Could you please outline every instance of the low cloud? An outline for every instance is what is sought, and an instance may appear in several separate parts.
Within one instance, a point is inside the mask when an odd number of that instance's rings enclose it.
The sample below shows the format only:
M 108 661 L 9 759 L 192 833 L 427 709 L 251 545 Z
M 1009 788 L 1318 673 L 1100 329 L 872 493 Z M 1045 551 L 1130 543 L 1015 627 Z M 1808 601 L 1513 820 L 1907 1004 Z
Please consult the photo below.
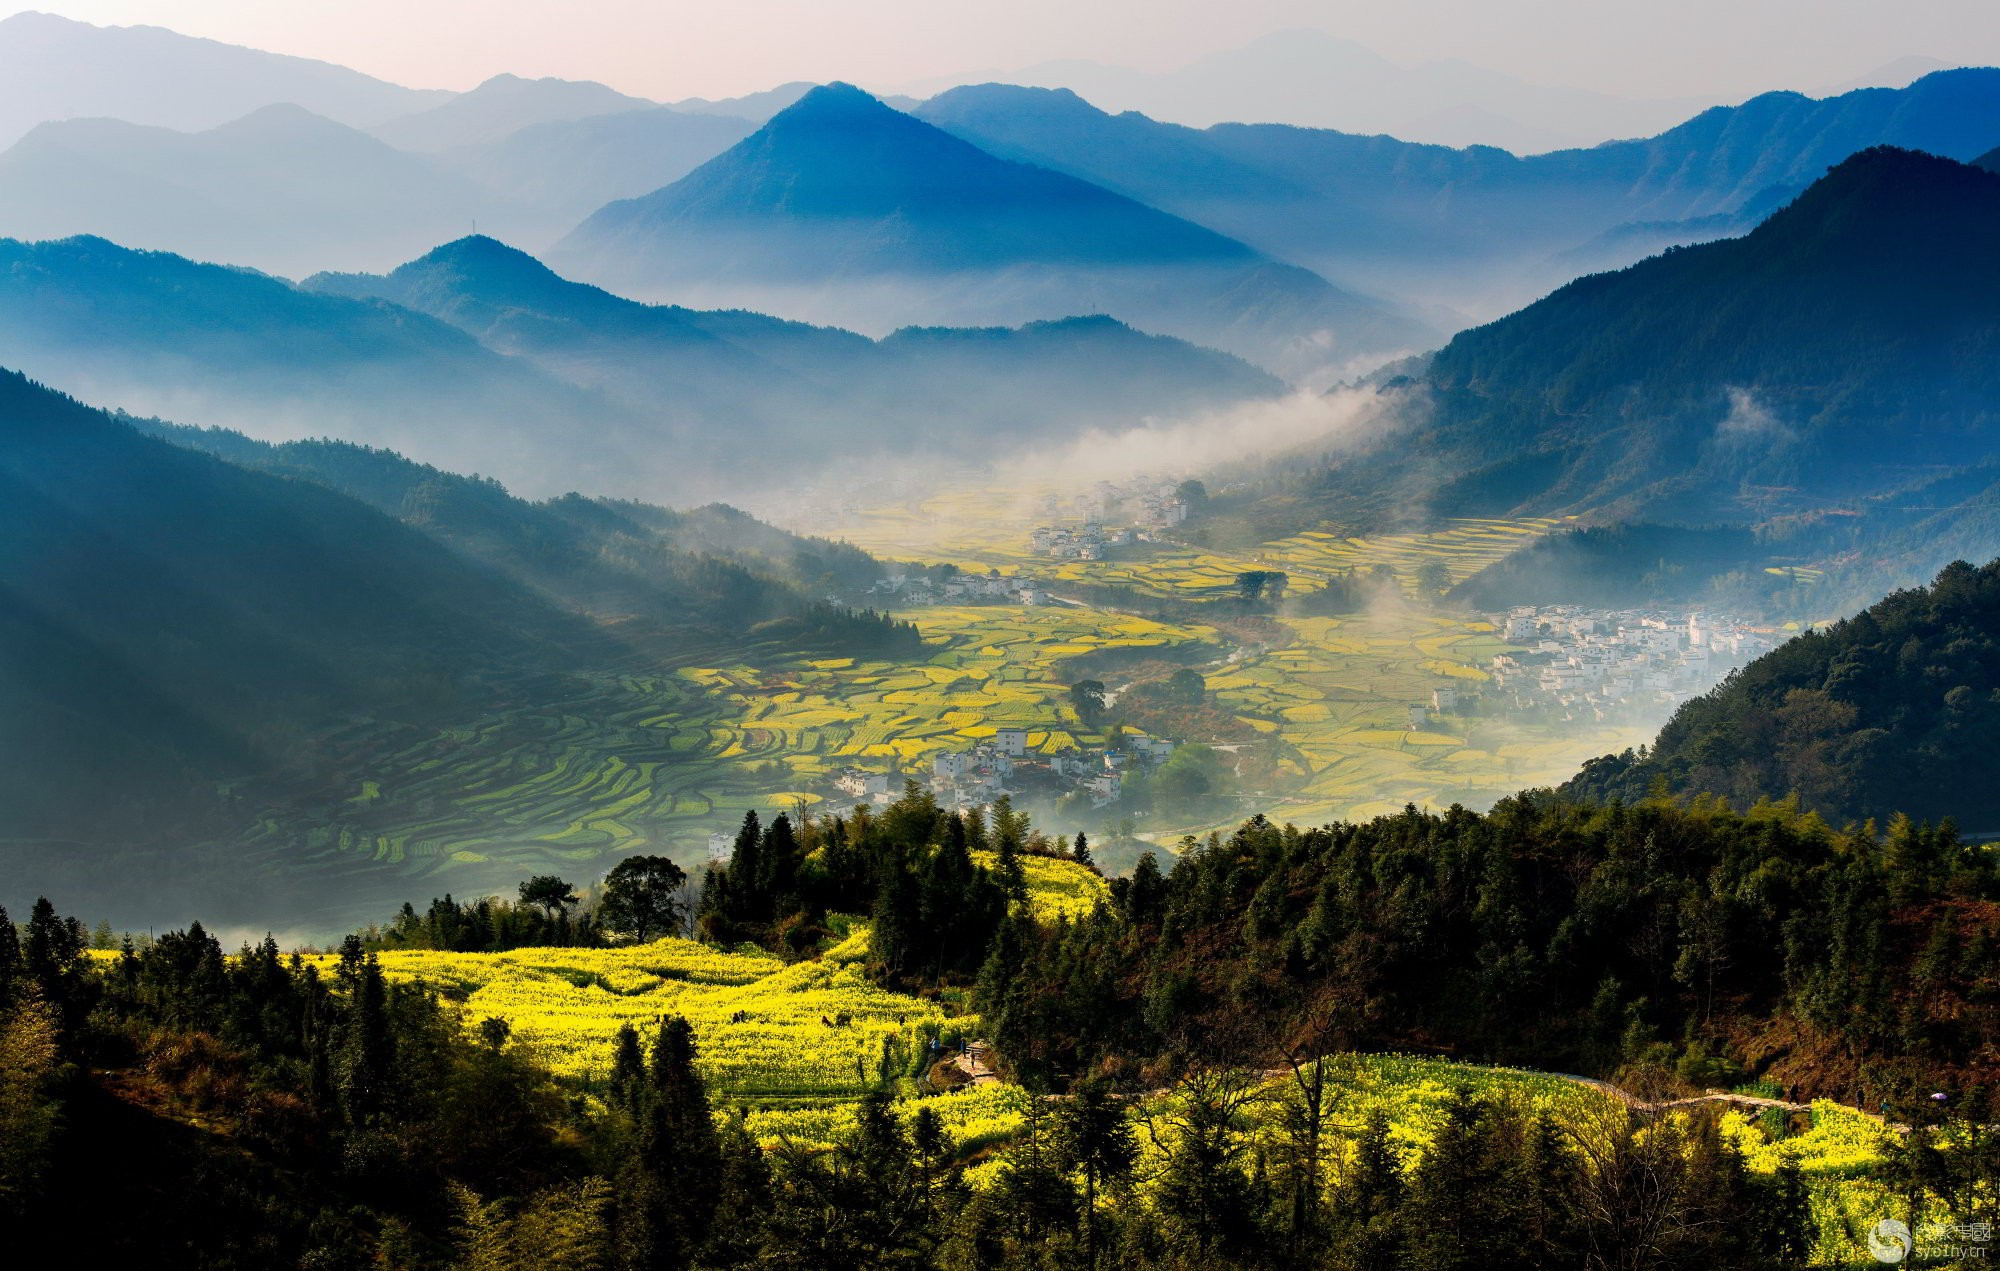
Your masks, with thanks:
M 1302 392 L 1181 420 L 1086 432 L 1070 442 L 1042 449 L 999 467 L 1001 480 L 1054 478 L 1073 483 L 1125 480 L 1142 475 L 1166 473 L 1203 473 L 1253 460 L 1278 458 L 1291 454 L 1325 455 L 1362 446 L 1400 428 L 1410 415 L 1408 399 L 1354 387 L 1325 394 Z

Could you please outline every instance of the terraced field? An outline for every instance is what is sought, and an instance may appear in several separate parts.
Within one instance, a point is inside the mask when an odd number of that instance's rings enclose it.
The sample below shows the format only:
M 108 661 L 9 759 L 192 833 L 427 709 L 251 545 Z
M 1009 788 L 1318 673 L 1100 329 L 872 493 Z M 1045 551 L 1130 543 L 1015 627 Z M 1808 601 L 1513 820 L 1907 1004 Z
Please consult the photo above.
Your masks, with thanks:
M 882 989 L 862 976 L 868 929 L 858 923 L 847 939 L 819 960 L 791 963 L 750 948 L 728 953 L 678 938 L 618 949 L 531 948 L 496 954 L 389 952 L 380 956 L 389 977 L 426 983 L 463 1004 L 468 1022 L 496 1016 L 511 1024 L 514 1038 L 562 1075 L 595 1082 L 609 1074 L 616 1031 L 627 1022 L 645 1033 L 664 1015 L 679 1014 L 693 1023 L 700 1041 L 700 1068 L 719 1097 L 735 1102 L 852 1100 L 884 1078 L 900 1077 L 940 1031 L 978 1027 L 976 1019 L 948 1022 L 938 1003 Z
M 1152 650 L 1201 667 L 1218 704 L 1277 747 L 1240 808 L 1308 824 L 1419 805 L 1482 804 L 1522 786 L 1565 778 L 1585 759 L 1640 739 L 1610 730 L 1527 731 L 1448 714 L 1411 729 L 1407 710 L 1441 685 L 1483 681 L 1485 662 L 1504 645 L 1493 630 L 1412 602 L 1345 619 L 1286 618 L 1276 643 L 1237 649 L 1226 629 L 1195 622 L 1168 622 L 1076 605 L 919 607 L 897 613 L 920 627 L 932 651 L 918 663 L 796 657 L 766 646 L 709 645 L 653 672 L 521 685 L 515 707 L 443 732 L 388 731 L 360 723 L 328 741 L 328 767 L 346 774 L 347 790 L 336 800 L 274 807 L 247 842 L 260 868 L 294 881 L 321 871 L 377 877 L 401 899 L 426 887 L 463 893 L 504 888 L 542 868 L 588 880 L 621 851 L 663 850 L 696 867 L 709 833 L 732 830 L 746 812 L 815 803 L 841 767 L 920 773 L 930 758 L 1011 726 L 1029 729 L 1031 747 L 1045 753 L 1100 742 L 1067 705 L 1077 657 L 1117 650 Z M 1284 569 L 1303 592 L 1333 571 L 1386 566 L 1407 584 L 1431 561 L 1461 579 L 1553 526 L 1555 521 L 1458 521 L 1431 533 L 1361 539 L 1305 533 L 1237 557 L 1153 544 L 1131 559 L 1055 564 L 1025 552 L 1033 500 L 964 490 L 866 520 L 850 536 L 883 553 L 956 559 L 970 568 L 1034 569 L 1079 581 L 1125 584 L 1148 594 L 1198 599 L 1229 590 L 1245 568 Z M 1236 821 L 1238 810 L 1218 810 L 1213 824 L 1139 823 L 1138 830 L 1162 845 Z
M 1317 591 L 1331 574 L 1386 565 L 1407 588 L 1414 588 L 1416 573 L 1432 561 L 1442 563 L 1455 584 L 1568 521 L 1556 519 L 1454 519 L 1432 532 L 1356 538 L 1314 531 L 1267 543 L 1249 552 L 1213 553 L 1166 543 L 1136 544 L 1112 549 L 1109 559 L 1094 561 L 1055 560 L 1031 552 L 1027 536 L 1036 524 L 1077 524 L 1040 515 L 1035 510 L 1046 490 L 959 490 L 936 493 L 912 506 L 869 510 L 830 531 L 884 558 L 916 562 L 948 561 L 981 573 L 994 568 L 1005 574 L 1025 571 L 1053 579 L 1126 586 L 1146 594 L 1197 599 L 1233 593 L 1237 573 L 1256 569 L 1286 571 L 1294 594 Z

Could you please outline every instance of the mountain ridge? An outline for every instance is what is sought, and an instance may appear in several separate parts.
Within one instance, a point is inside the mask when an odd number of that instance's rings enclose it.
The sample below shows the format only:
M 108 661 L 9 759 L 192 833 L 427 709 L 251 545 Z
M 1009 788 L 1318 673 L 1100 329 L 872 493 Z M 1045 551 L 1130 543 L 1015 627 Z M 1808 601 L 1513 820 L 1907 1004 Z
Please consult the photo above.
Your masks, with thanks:
M 1423 324 L 1211 230 L 1072 176 L 994 156 L 844 84 L 815 89 L 739 144 L 660 192 L 601 208 L 556 247 L 550 259 L 576 277 L 634 287 L 648 297 L 695 294 L 704 306 L 746 303 L 867 330 L 909 325 L 989 326 L 1102 311 L 1140 328 L 1224 349 L 1292 378 L 1376 352 L 1408 352 L 1435 337 Z

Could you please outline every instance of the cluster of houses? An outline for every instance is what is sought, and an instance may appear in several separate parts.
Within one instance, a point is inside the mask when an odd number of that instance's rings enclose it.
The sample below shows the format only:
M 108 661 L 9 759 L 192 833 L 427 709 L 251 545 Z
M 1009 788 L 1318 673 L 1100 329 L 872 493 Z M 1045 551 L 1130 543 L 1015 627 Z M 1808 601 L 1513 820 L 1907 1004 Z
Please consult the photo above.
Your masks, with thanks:
M 995 570 L 985 574 L 961 572 L 941 579 L 924 574 L 891 573 L 874 583 L 873 593 L 892 598 L 899 604 L 911 606 L 989 601 L 1030 605 L 1049 604 L 1048 592 L 1039 580 L 1019 575 L 1003 575 Z
M 1118 744 L 1098 751 L 1073 746 L 1046 756 L 1029 752 L 1027 729 L 1001 728 L 989 739 L 964 750 L 937 755 L 931 762 L 930 788 L 943 806 L 960 810 L 989 804 L 1004 794 L 1038 793 L 1058 795 L 1075 791 L 1087 795 L 1095 808 L 1110 805 L 1121 797 L 1125 773 L 1135 770 L 1150 771 L 1166 761 L 1176 746 L 1172 740 L 1139 735 L 1125 735 Z
M 1632 711 L 1669 705 L 1706 691 L 1732 671 L 1777 645 L 1784 633 L 1721 615 L 1643 610 L 1608 611 L 1558 606 L 1517 608 L 1489 619 L 1519 651 L 1494 656 L 1489 668 L 1498 705 L 1519 710 L 1560 709 L 1567 718 L 1606 720 Z
M 1101 559 L 1108 547 L 1126 545 L 1134 540 L 1134 532 L 1129 529 L 1110 530 L 1099 524 L 1086 524 L 1080 527 L 1044 526 L 1035 528 L 1030 535 L 1030 546 L 1035 553 L 1054 559 L 1092 561 Z
M 1040 795 L 1056 797 L 1075 791 L 1086 795 L 1099 808 L 1119 800 L 1127 772 L 1157 769 L 1175 750 L 1174 741 L 1141 735 L 1125 735 L 1119 744 L 1099 751 L 1073 747 L 1045 755 L 1030 750 L 1028 729 L 1000 728 L 990 737 L 964 749 L 936 755 L 930 762 L 926 783 L 941 805 L 955 811 L 990 805 L 1003 795 Z M 885 806 L 901 796 L 910 774 L 849 768 L 833 776 L 829 812 L 862 805 Z M 728 848 L 719 835 L 711 843 L 711 850 Z
M 1442 685 L 1433 690 L 1428 703 L 1418 702 L 1410 703 L 1408 707 L 1407 729 L 1420 730 L 1426 727 L 1429 717 L 1433 715 L 1449 715 L 1457 712 L 1462 704 L 1458 687 L 1454 685 Z
M 1100 526 L 1116 520 L 1124 520 L 1140 528 L 1163 529 L 1184 523 L 1190 513 L 1190 507 L 1178 494 L 1178 485 L 1157 479 L 1141 478 L 1123 483 L 1099 481 L 1087 492 L 1065 499 L 1050 494 L 1041 501 L 1042 514 L 1052 519 L 1071 517 L 1079 519 L 1087 526 Z

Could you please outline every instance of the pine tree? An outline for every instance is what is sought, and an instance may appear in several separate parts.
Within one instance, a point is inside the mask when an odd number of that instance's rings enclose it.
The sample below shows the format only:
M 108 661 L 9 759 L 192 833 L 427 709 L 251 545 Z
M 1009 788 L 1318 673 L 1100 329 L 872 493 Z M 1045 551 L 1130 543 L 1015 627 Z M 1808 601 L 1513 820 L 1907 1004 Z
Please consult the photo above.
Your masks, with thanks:
M 671 1016 L 663 1020 L 648 1059 L 644 1096 L 637 1101 L 635 1148 L 621 1177 L 617 1243 L 619 1265 L 629 1271 L 676 1271 L 691 1266 L 709 1235 L 722 1185 L 722 1154 L 705 1087 L 695 1067 L 698 1040 L 684 1017 Z
M 619 1028 L 614 1044 L 614 1058 L 608 1082 L 610 1102 L 629 1111 L 637 1105 L 645 1090 L 646 1070 L 638 1033 L 629 1022 Z
M 1058 1159 L 1066 1169 L 1082 1174 L 1084 1183 L 1083 1214 L 1087 1266 L 1095 1264 L 1099 1240 L 1097 1198 L 1100 1185 L 1128 1178 L 1138 1161 L 1138 1145 L 1134 1129 L 1123 1105 L 1109 1097 L 1102 1086 L 1090 1083 L 1057 1110 L 1055 1132 Z

